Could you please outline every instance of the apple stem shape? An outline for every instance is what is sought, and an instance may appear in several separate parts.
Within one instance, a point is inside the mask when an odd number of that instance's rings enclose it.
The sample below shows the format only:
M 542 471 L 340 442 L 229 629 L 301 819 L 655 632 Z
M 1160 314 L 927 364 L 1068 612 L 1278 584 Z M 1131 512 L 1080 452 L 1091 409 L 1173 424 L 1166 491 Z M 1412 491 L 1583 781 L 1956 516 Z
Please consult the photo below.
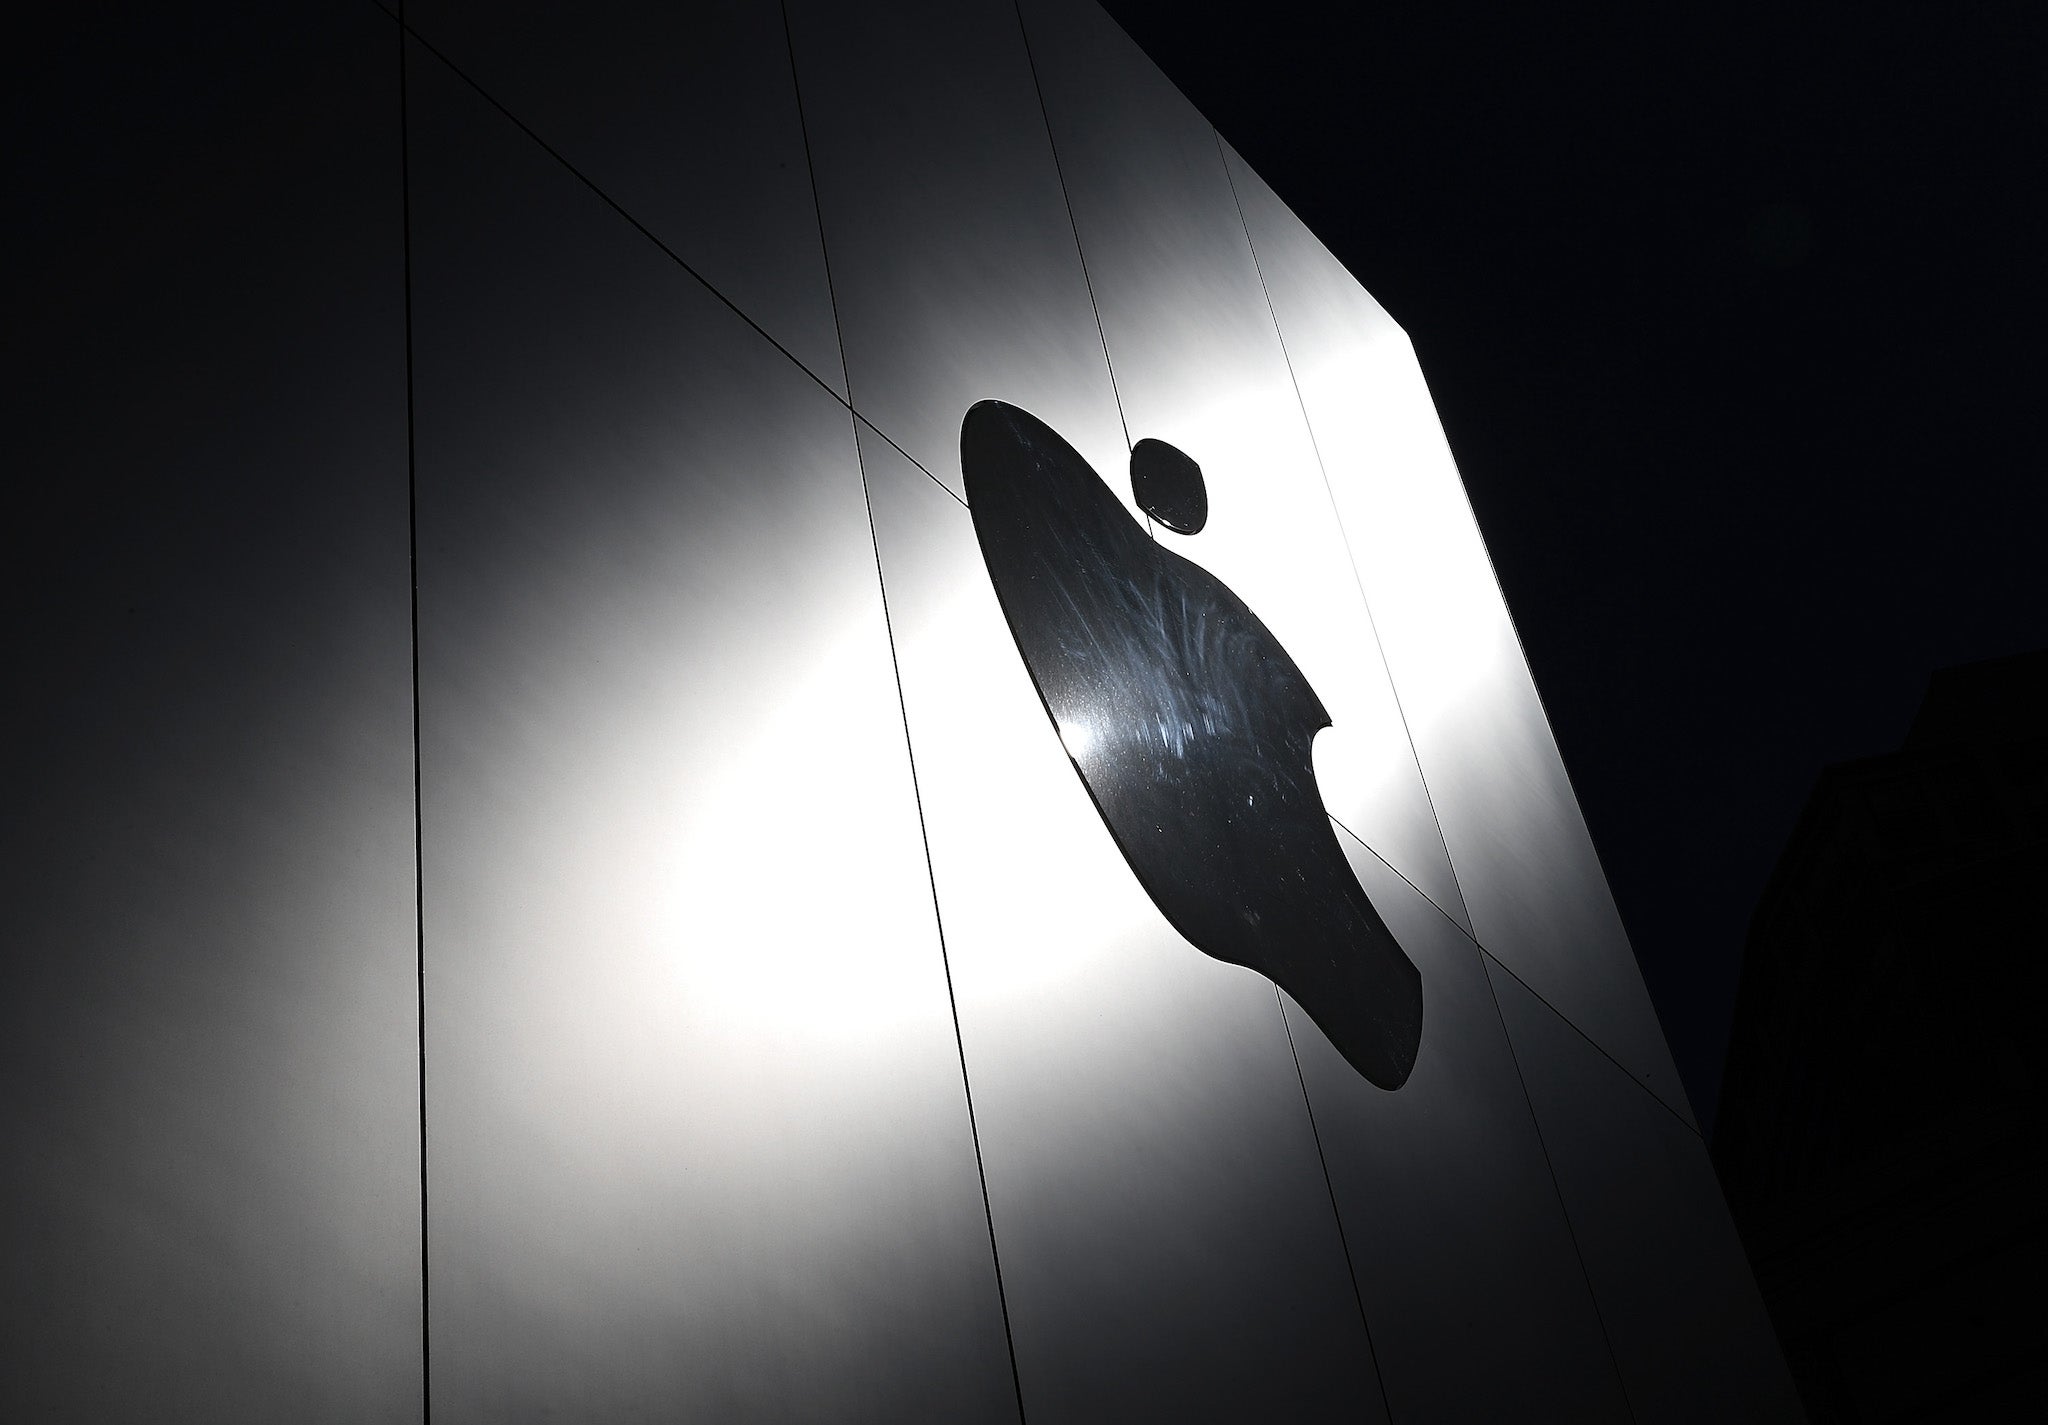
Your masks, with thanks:
M 1355 878 L 1331 825 L 1314 778 L 1310 744 L 1331 719 L 1306 679 L 1274 635 L 1221 580 L 1152 539 L 1081 456 L 1050 427 L 1019 407 L 983 400 L 969 409 L 962 427 L 962 466 L 971 515 L 990 578 L 1019 651 L 1076 770 L 1134 875 L 1168 922 L 1203 954 L 1262 973 L 1290 994 L 1357 1071 L 1380 1088 L 1395 1090 L 1407 1080 L 1420 1049 L 1422 980 Z M 1132 481 L 1140 503 L 1171 529 L 1198 530 L 1208 516 L 1200 466 L 1165 442 L 1145 440 L 1132 453 Z

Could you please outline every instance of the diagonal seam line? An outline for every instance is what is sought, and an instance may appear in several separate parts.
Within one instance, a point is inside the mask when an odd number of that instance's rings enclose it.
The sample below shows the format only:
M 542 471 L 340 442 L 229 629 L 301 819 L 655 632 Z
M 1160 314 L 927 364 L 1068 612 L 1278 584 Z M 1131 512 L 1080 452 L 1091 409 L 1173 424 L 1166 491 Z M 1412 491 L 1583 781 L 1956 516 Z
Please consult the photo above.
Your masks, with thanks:
M 1503 1037 L 1509 1047 L 1511 1059 L 1515 1066 L 1517 1084 L 1521 1091 L 1528 1110 L 1531 1124 L 1536 1131 L 1539 1147 L 1543 1152 L 1547 1172 L 1550 1177 L 1554 1192 L 1557 1196 L 1561 1216 L 1564 1221 L 1573 1248 L 1575 1259 L 1579 1264 L 1588 1295 L 1592 1300 L 1596 1318 L 1600 1326 L 1604 1345 L 1607 1350 L 1623 1395 L 1624 1403 L 1628 1408 L 1632 1419 L 1636 1418 L 1633 1406 L 1629 1401 L 1625 1382 L 1621 1377 L 1621 1370 L 1617 1356 L 1596 1296 L 1593 1291 L 1590 1275 L 1579 1247 L 1576 1231 L 1571 1221 L 1570 1214 L 1565 1207 L 1561 1189 L 1557 1181 L 1554 1165 L 1551 1160 L 1548 1148 L 1543 1136 L 1528 1089 L 1511 1036 L 1508 1031 L 1490 975 L 1486 971 L 1485 965 L 1489 962 L 1500 967 L 1526 989 L 1528 988 L 1523 981 L 1482 947 L 1477 940 L 1471 937 L 1457 921 L 1419 890 L 1411 882 L 1360 838 L 1332 816 L 1331 820 L 1348 836 L 1390 872 L 1409 884 L 1426 901 L 1462 936 L 1473 951 L 1482 957 L 1481 974 L 1486 976 L 1490 1000 L 1495 1006 L 1497 1019 L 1501 1025 Z M 1529 990 L 1530 994 L 1535 997 L 1563 1022 L 1580 1034 L 1583 1039 L 1587 1037 L 1565 1017 L 1557 1012 L 1533 990 Z M 1626 1069 L 1608 1055 L 1610 1062 L 1615 1062 L 1617 1068 L 1626 1074 Z M 1668 1109 L 1656 1095 L 1648 1094 L 1652 1099 Z M 1588 1038 L 1587 1042 L 1598 1051 L 1599 1047 Z M 1292 1039 L 1290 1030 L 1290 1044 Z
M 1641 1091 L 1690 1133 L 1704 1141 L 1704 1133 L 1668 1103 L 1635 1072 L 1604 1047 L 1532 985 L 1497 956 L 1474 938 L 1473 943 L 1486 953 L 1489 960 L 1497 965 L 1586 1043 L 1610 1063 Z
M 1329 820 L 1355 840 L 1384 866 L 1448 919 L 1458 926 L 1459 930 L 1470 938 L 1470 931 L 1444 906 L 1370 846 L 1366 840 L 1325 807 L 1325 813 Z
M 412 282 L 408 35 L 401 15 L 396 36 L 398 53 L 404 353 L 406 400 L 406 450 L 408 534 L 409 641 L 415 880 L 416 1063 L 419 1095 L 418 1113 L 421 1322 L 420 1330 L 422 1425 L 431 1425 L 430 1286 L 428 1170 L 428 1125 L 424 903 L 419 610 L 418 501 L 416 453 Z
M 1013 0 L 1013 7 L 1050 153 L 1074 240 L 1077 258 L 1095 322 L 1114 401 L 1117 408 L 1128 451 L 1135 449 L 1107 343 L 1106 334 L 1085 254 L 1051 123 L 1020 0 Z M 1141 511 L 1148 532 L 1156 539 L 1157 532 L 1149 511 Z
M 1046 131 L 1048 147 L 1052 154 L 1076 247 L 1103 351 L 1105 366 L 1108 371 L 1128 447 L 1131 443 L 1128 423 L 1114 373 L 1114 364 L 1107 347 L 1106 332 L 1087 266 L 1084 247 L 1081 241 L 1069 191 L 1064 178 L 1064 174 L 1044 97 L 1042 83 L 1039 77 L 1020 0 L 1013 5 L 1017 15 L 1019 29 L 1024 38 L 1026 54 Z M 1291 1028 L 1287 1022 L 1284 1000 L 1280 999 L 1279 987 L 1275 985 L 1276 1000 L 1301 1089 L 1305 1114 L 1308 1119 L 1332 1208 L 1333 1219 L 1345 1257 L 1346 1265 L 1373 1369 L 1374 1378 L 1383 1403 L 1391 1418 L 1391 1409 L 1387 1401 L 1385 1385 L 1379 1369 L 1369 1321 L 1364 1305 L 1328 1166 L 1298 1055 L 1295 1049 Z M 1148 531 L 1152 523 L 1147 513 Z
M 1463 939 L 1481 951 L 1571 1029 L 1690 1132 L 1704 1140 L 1702 1132 L 1670 1105 L 1634 1072 L 1583 1030 L 1568 1016 L 1502 961 L 1467 929 L 1383 857 L 1354 831 L 1332 815 L 1331 821 L 1392 874 L 1398 877 L 1442 915 Z
M 1368 1347 L 1368 1354 L 1387 1418 L 1390 1422 L 1394 1417 L 1383 1374 L 1378 1365 L 1369 1316 L 1364 1303 L 1333 1180 L 1286 1009 L 1286 1003 L 1279 986 L 1274 983 L 1276 1002 L 1301 1089 L 1304 1106 L 1332 1210 L 1333 1217 Z
M 427 1323 L 425 1314 L 427 1274 L 426 1274 L 426 1090 L 425 1091 L 424 948 L 423 948 L 423 882 L 420 873 L 423 838 L 422 810 L 420 798 L 420 715 L 418 682 L 418 578 L 417 578 L 417 559 L 416 471 L 414 467 L 413 416 L 413 382 L 412 381 L 411 254 L 411 224 L 410 225 L 409 126 L 407 122 L 407 98 L 404 87 L 401 87 L 401 132 L 406 136 L 405 150 L 401 162 L 405 184 L 403 199 L 405 238 L 404 264 L 406 273 L 405 310 L 406 312 L 407 409 L 408 409 L 407 445 L 408 445 L 409 546 L 412 573 L 412 676 L 413 676 L 414 791 L 415 791 L 416 936 L 419 944 L 418 975 L 419 976 L 419 1061 L 421 1082 L 421 1218 L 422 1218 L 422 1319 L 423 1378 L 425 1374 Z M 401 15 L 394 16 L 402 27 L 401 46 L 408 35 L 438 60 L 452 73 L 475 92 L 679 267 L 695 280 L 711 295 L 808 377 L 864 426 L 888 444 L 964 509 L 968 502 L 862 413 L 847 399 L 812 370 L 615 199 L 598 185 L 474 79 L 458 66 L 445 53 L 414 31 Z M 932 869 L 928 834 L 924 830 L 924 818 L 913 753 L 909 752 L 907 710 L 901 685 L 900 667 L 896 667 L 899 712 L 905 724 L 906 749 L 910 759 L 913 793 L 919 815 L 929 882 L 933 893 L 935 921 L 937 922 L 950 1002 L 955 1026 L 956 1046 L 959 1049 L 971 1131 L 981 1180 L 992 1254 L 995 1254 L 995 1235 L 958 1018 L 957 1000 L 954 997 L 949 960 L 946 957 L 943 926 L 938 905 L 934 870 Z M 1125 418 L 1120 392 L 1115 383 L 1114 368 L 1106 344 L 1106 336 L 1060 165 L 1056 145 L 1053 144 L 1049 116 L 1045 115 L 1043 93 L 1026 35 L 1027 60 L 1033 76 L 1034 87 L 1038 90 L 1042 118 L 1045 121 L 1049 146 L 1052 149 L 1056 172 L 1058 172 L 1078 255 L 1127 443 L 1130 441 L 1127 419 Z M 1557 1010 L 1550 1002 L 1490 953 L 1487 960 L 1497 964 L 1606 1059 L 1639 1085 L 1658 1104 L 1697 1136 L 1698 1131 L 1602 1046 L 1588 1036 L 1572 1021 Z M 1391 870 L 1433 906 L 1469 940 L 1472 938 L 1446 911 L 1410 880 L 1389 865 Z M 994 1262 L 1007 1339 L 1011 1335 L 1007 1304 L 1002 1285 L 999 1258 Z M 892 625 L 887 605 L 886 586 L 882 592 L 884 618 L 892 656 L 892 667 L 897 666 Z M 875 542 L 872 503 L 867 490 L 864 459 L 862 463 L 864 503 L 867 505 L 872 543 Z M 1013 1384 L 1016 1388 L 1021 1417 L 1022 1405 L 1021 1383 L 1017 1380 L 1014 1341 L 1010 1341 Z M 813 198 L 820 225 L 821 250 L 824 244 L 822 209 L 816 200 L 815 171 L 812 172 Z M 1323 1156 L 1319 1132 L 1315 1126 L 1312 1106 L 1307 1108 L 1320 1159 Z M 1302 399 L 1289 357 L 1286 356 L 1283 337 L 1283 356 L 1288 362 L 1298 401 Z M 1282 1008 L 1283 1028 L 1289 1037 L 1290 1051 L 1294 1053 L 1292 1029 L 1285 1023 L 1284 1002 Z M 1334 1191 L 1329 1180 L 1327 1161 L 1323 1161 L 1326 1184 L 1332 1193 L 1332 1204 L 1335 1207 Z M 1363 845 L 1366 844 L 1334 817 L 1330 819 Z M 808 131 L 804 132 L 807 163 L 810 161 Z M 1298 1079 L 1302 1076 L 1298 1053 L 1295 1053 Z M 878 544 L 876 550 L 878 580 L 881 578 Z M 1017 11 L 1020 30 L 1024 28 L 1021 7 Z M 1354 1294 L 1358 1293 L 1355 1270 L 1352 1272 Z M 405 73 L 405 60 L 401 49 L 401 75 Z M 1272 314 L 1270 293 L 1266 292 L 1269 314 Z M 1344 1236 L 1341 1220 L 1337 1223 L 1340 1239 Z M 844 368 L 843 333 L 839 333 Z M 1306 1107 L 1306 1079 L 1301 1080 Z M 1347 1269 L 1351 1267 L 1348 1245 L 1346 1247 Z M 1440 841 L 1443 839 L 1440 818 L 1437 820 Z M 786 7 L 784 7 L 786 40 L 788 39 Z M 392 13 L 380 3 L 378 7 L 388 15 Z M 1265 288 L 1263 273 L 1259 272 L 1262 290 Z M 1241 201 L 1239 202 L 1241 224 L 1244 223 Z M 829 261 L 827 263 L 828 290 L 830 285 Z M 1384 666 L 1384 648 L 1378 649 Z M 1231 182 L 1233 197 L 1236 198 L 1234 180 Z M 1256 251 L 1253 250 L 1255 268 L 1258 266 Z M 1370 1328 L 1367 1325 L 1368 1344 L 1370 1349 Z M 1322 470 L 1327 488 L 1327 469 Z M 1229 179 L 1228 164 L 1225 162 L 1226 178 Z M 1404 729 L 1406 727 L 1405 711 L 1402 711 Z M 791 60 L 794 78 L 793 44 Z M 1374 630 L 1376 644 L 1379 643 L 1376 628 Z M 838 324 L 835 315 L 835 332 L 838 333 Z M 1248 244 L 1250 243 L 1248 225 L 1246 231 Z M 1273 316 L 1277 333 L 1277 316 Z M 1525 1098 L 1527 1096 L 1526 1084 L 1523 1086 Z M 1366 612 L 1370 623 L 1370 607 Z M 1360 1302 L 1361 1316 L 1363 1316 L 1362 1300 Z M 1411 756 L 1414 755 L 1411 736 Z M 1429 795 L 1425 780 L 1425 795 Z M 1312 444 L 1315 433 L 1310 432 Z M 1318 448 L 1319 465 L 1322 462 Z M 1220 135 L 1217 136 L 1220 152 Z M 1355 566 L 1354 579 L 1358 578 Z M 1432 802 L 1432 814 L 1436 813 Z M 1339 518 L 1340 532 L 1343 529 Z M 1381 1387 L 1384 1398 L 1384 1384 Z M 801 101 L 799 103 L 801 121 Z
M 1489 999 L 1494 1005 L 1504 1040 L 1507 1044 L 1531 1123 L 1536 1135 L 1575 1257 L 1580 1267 L 1588 1298 L 1593 1308 L 1625 1406 L 1632 1420 L 1639 1419 L 1603 1312 L 1579 1243 L 1577 1230 L 1565 1201 L 1548 1145 L 1535 1109 L 1520 1062 L 1520 1056 L 1508 1027 L 1485 962 L 1501 963 L 1474 943 L 1474 947 L 1482 957 L 1481 973 L 1487 980 Z
M 641 221 L 444 53 L 401 20 L 405 32 L 465 85 L 497 111 L 725 307 L 849 413 L 860 417 L 875 433 L 965 508 L 967 501 L 864 414 L 856 410 L 849 400 L 780 342 Z
M 1502 608 L 1510 631 L 1514 637 L 1524 668 L 1529 674 L 1530 687 L 1535 696 L 1539 711 L 1543 716 L 1545 731 L 1550 734 L 1552 744 L 1558 755 L 1559 766 L 1565 777 L 1568 787 L 1572 784 L 1569 768 L 1564 766 L 1561 748 L 1557 748 L 1555 734 L 1549 719 L 1540 688 L 1536 687 L 1533 669 L 1518 629 L 1515 625 L 1511 610 L 1507 608 L 1505 590 L 1498 573 L 1493 565 L 1490 553 L 1485 547 L 1483 533 L 1478 530 L 1476 511 L 1472 511 L 1469 494 L 1464 490 L 1461 479 L 1458 485 L 1459 493 L 1464 497 L 1467 510 L 1472 522 L 1475 533 L 1480 535 L 1480 546 L 1482 555 L 1486 560 L 1496 591 L 1500 596 Z M 1305 423 L 1308 424 L 1311 443 L 1316 447 L 1318 462 L 1322 468 L 1326 489 L 1330 489 L 1327 466 L 1323 464 L 1313 427 L 1313 423 L 1309 420 L 1304 399 L 1301 394 L 1299 383 L 1294 373 L 1290 354 L 1287 350 L 1284 334 L 1279 334 L 1284 358 L 1287 362 L 1291 379 L 1294 383 L 1298 401 L 1301 405 Z M 1703 1138 L 1704 1134 L 1697 1126 L 1685 1120 L 1685 1116 L 1674 1109 L 1638 1075 L 1617 1060 L 1603 1048 L 1596 1043 L 1593 1047 L 1597 1048 L 1655 1098 L 1669 1111 L 1674 1113 L 1687 1128 Z M 1259 271 L 1261 286 L 1265 293 L 1269 310 L 1273 318 L 1276 334 L 1280 331 L 1277 317 L 1277 312 L 1273 309 L 1269 289 L 1266 289 L 1263 273 L 1258 260 L 1255 243 L 1252 242 L 1248 225 L 1244 218 L 1242 200 L 1237 199 L 1241 223 L 1244 225 L 1248 244 L 1251 248 L 1255 267 Z M 1429 799 L 1433 817 L 1436 818 L 1440 841 L 1444 844 L 1447 861 L 1450 865 L 1454 882 L 1459 878 L 1454 859 L 1449 851 L 1447 840 L 1444 836 L 1441 817 L 1437 815 L 1432 794 L 1429 790 L 1427 776 L 1422 778 L 1426 798 Z M 1334 497 L 1332 492 L 1332 507 L 1340 533 L 1345 539 L 1347 553 L 1351 553 L 1348 532 L 1345 531 L 1341 514 L 1336 512 Z M 1366 605 L 1369 623 L 1373 626 L 1376 643 L 1380 643 L 1380 648 L 1383 665 L 1386 658 L 1383 645 L 1378 638 L 1376 624 L 1372 617 L 1369 600 Z M 1395 693 L 1396 706 L 1402 717 L 1404 732 L 1409 730 L 1405 711 L 1396 688 Z M 1419 775 L 1421 775 L 1419 752 L 1416 750 L 1411 730 L 1409 736 L 1411 755 L 1415 758 Z M 1358 562 L 1354 554 L 1351 559 L 1355 576 L 1358 580 L 1362 599 L 1364 595 L 1362 579 L 1358 574 Z M 1600 861 L 1597 845 L 1594 849 L 1595 861 L 1605 882 L 1604 865 L 1599 865 Z M 1451 456 L 1447 433 L 1440 430 L 1446 455 Z M 1215 131 L 1212 124 L 1212 131 L 1215 135 L 1220 153 L 1224 142 L 1219 131 Z M 1229 178 L 1229 166 L 1227 154 L 1224 156 L 1225 177 Z M 1236 189 L 1234 179 L 1230 179 L 1234 199 L 1236 199 Z M 1578 805 L 1575 787 L 1573 787 L 1573 803 L 1576 809 Z M 1389 685 L 1393 686 L 1391 671 L 1389 666 Z M 1558 1011 L 1545 1000 L 1546 1006 Z M 1469 919 L 1470 911 L 1469 904 L 1466 909 Z M 1661 1021 L 1658 1028 L 1662 1034 Z M 1453 455 L 1452 460 L 1455 469 L 1455 459 Z M 1462 887 L 1460 887 L 1460 895 L 1462 900 Z M 1560 1011 L 1559 1018 L 1565 1018 Z M 1520 981 L 1521 977 L 1517 974 L 1516 979 Z M 1593 1042 L 1588 1035 L 1588 1043 Z M 1631 959 L 1634 953 L 1631 946 Z M 1573 1023 L 1574 1030 L 1579 1027 Z M 1537 993 L 1531 988 L 1531 994 Z M 1526 981 L 1521 982 L 1527 987 Z M 1566 1022 L 1572 1023 L 1567 1017 Z
M 836 289 L 833 280 L 821 200 L 819 195 L 816 166 L 809 137 L 808 118 L 804 108 L 792 28 L 787 3 L 783 0 L 779 5 L 785 36 L 785 44 L 806 166 L 806 172 L 813 201 L 813 210 L 826 286 L 842 374 L 847 382 L 847 397 L 844 403 L 849 413 L 857 414 L 851 398 L 853 391 L 851 371 L 846 360 L 844 331 L 838 319 Z M 856 451 L 858 447 L 858 432 L 855 428 Z M 692 269 L 692 275 L 704 279 Z M 785 351 L 784 354 L 795 360 L 793 355 Z M 865 488 L 865 475 L 863 466 L 863 484 Z
M 920 833 L 960 1067 L 964 1095 L 982 1195 L 991 1254 L 1020 1424 L 1026 1418 L 1023 1394 L 986 1173 L 958 1009 L 921 792 L 886 587 L 863 454 L 859 452 L 859 426 L 866 422 L 858 422 L 853 429 L 860 463 L 863 495 L 867 510 L 885 628 L 889 646 Z
M 802 104 L 799 74 L 786 2 L 780 6 L 783 20 L 792 81 L 818 225 L 820 248 L 842 366 L 848 385 L 849 430 L 853 437 L 877 578 L 877 586 L 904 736 L 905 748 L 933 912 L 961 1076 L 963 1093 L 982 1198 L 993 1272 L 1020 1425 L 1025 1421 L 1023 1392 L 1001 1264 L 992 1207 L 959 1014 L 929 840 L 902 679 L 872 503 L 860 439 L 861 419 L 852 406 L 852 377 L 845 358 L 843 331 L 839 323 L 821 203 L 818 196 L 815 165 L 812 159 L 807 120 Z M 952 494 L 943 482 L 935 482 Z
M 1211 131 L 1217 145 L 1220 162 L 1236 208 L 1273 328 L 1318 466 L 1335 525 L 1342 540 L 1382 669 L 1410 751 L 1410 758 L 1425 796 L 1453 884 L 1468 918 L 1471 910 L 1463 902 L 1462 888 L 1427 778 L 1423 771 L 1408 718 L 1384 648 L 1358 566 L 1358 561 L 1335 498 L 1328 471 L 1286 342 L 1249 227 L 1221 135 L 1211 125 Z
M 1106 336 L 1085 258 L 1085 251 L 1078 232 L 1078 228 L 1044 97 L 1043 89 L 1022 11 L 1021 0 L 1013 5 L 1041 117 L 1074 240 L 1076 250 L 1098 331 L 1098 337 L 1109 373 L 1128 449 L 1132 444 L 1128 424 L 1116 385 L 1113 366 L 1107 347 Z

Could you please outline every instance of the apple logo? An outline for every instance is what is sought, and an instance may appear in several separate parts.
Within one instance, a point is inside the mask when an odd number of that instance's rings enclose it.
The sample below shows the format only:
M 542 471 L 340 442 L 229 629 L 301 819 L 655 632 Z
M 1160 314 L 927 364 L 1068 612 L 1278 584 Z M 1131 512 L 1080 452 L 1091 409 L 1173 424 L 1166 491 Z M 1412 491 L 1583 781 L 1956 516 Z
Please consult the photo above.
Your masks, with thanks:
M 1027 668 L 1078 773 L 1138 881 L 1171 925 L 1199 951 L 1265 975 L 1289 992 L 1363 1077 L 1389 1091 L 1404 1084 L 1417 1057 L 1422 1023 L 1421 978 L 1357 883 L 1327 817 L 1313 773 L 1311 743 L 1331 717 L 1275 636 L 1223 582 L 1150 537 L 1070 444 L 1034 415 L 1003 402 L 981 401 L 967 411 L 961 437 L 963 472 L 973 524 L 994 589 Z M 1206 492 L 1198 464 L 1163 441 L 1143 440 L 1132 451 L 1133 489 L 1140 506 L 1170 530 L 1196 533 L 1208 518 Z

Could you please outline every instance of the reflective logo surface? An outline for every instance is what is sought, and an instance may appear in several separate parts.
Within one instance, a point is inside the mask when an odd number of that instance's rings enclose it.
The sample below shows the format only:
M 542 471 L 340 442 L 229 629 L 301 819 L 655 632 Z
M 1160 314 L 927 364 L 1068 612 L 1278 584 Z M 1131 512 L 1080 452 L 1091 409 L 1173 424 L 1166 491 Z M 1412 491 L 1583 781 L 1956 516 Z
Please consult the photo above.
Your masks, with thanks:
M 1358 1072 L 1383 1089 L 1399 1088 L 1416 1062 L 1422 1026 L 1421 978 L 1359 886 L 1326 814 L 1313 772 L 1310 744 L 1330 718 L 1307 680 L 1269 629 L 1221 580 L 1153 540 L 1068 442 L 1029 412 L 986 400 L 969 409 L 962 428 L 963 477 L 980 548 L 1010 629 L 1069 756 L 1138 881 L 1171 925 L 1199 951 L 1264 974 L 1293 996 Z M 1165 443 L 1146 439 L 1133 451 L 1133 487 L 1141 507 L 1170 529 L 1193 533 L 1207 518 L 1206 494 L 1197 462 Z

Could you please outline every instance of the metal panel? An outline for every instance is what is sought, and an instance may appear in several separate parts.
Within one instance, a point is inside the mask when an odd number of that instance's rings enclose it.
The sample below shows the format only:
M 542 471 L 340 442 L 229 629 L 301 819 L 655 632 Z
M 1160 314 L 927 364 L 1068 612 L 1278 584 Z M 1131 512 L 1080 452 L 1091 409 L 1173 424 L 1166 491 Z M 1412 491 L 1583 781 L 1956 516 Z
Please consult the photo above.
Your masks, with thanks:
M 1022 7 L 1037 71 L 1131 437 L 1166 441 L 1201 465 L 1209 495 L 1209 519 L 1199 535 L 1160 537 L 1222 579 L 1265 621 L 1306 674 L 1334 722 L 1314 744 L 1317 779 L 1330 812 L 1454 916 L 1465 913 L 1293 385 L 1213 130 L 1092 3 L 1050 0 Z
M 1637 1419 L 1661 1421 L 1803 1420 L 1802 1410 L 1700 1138 L 1491 957 L 1485 962 L 1568 1215 Z
M 918 0 L 881 7 L 803 0 L 790 6 L 792 40 L 809 130 L 853 402 L 865 418 L 958 494 L 961 419 L 976 400 L 999 399 L 1026 408 L 1061 432 L 1130 501 L 1122 476 L 1129 453 L 1013 4 L 1006 0 Z
M 1262 976 L 1203 956 L 1168 927 L 1126 866 L 1060 745 L 1005 625 L 966 508 L 863 426 L 861 440 L 981 1143 L 1026 1411 L 1034 1419 L 1080 1421 L 1376 1418 L 1381 1402 L 1275 992 Z
M 116 24 L 44 14 L 10 81 L 31 131 L 12 135 L 5 467 L 13 494 L 6 542 L 6 949 L 0 978 L 0 1416 L 10 1420 L 404 1421 L 420 1415 L 418 1111 L 397 28 L 367 4 L 135 9 Z
M 652 0 L 406 0 L 407 23 L 826 383 L 844 394 L 844 381 L 784 22 L 775 0 L 694 0 L 686 6 Z
M 1570 786 L 1407 336 L 1234 153 L 1229 166 L 1329 480 L 1478 938 L 1676 1110 L 1687 1112 L 1684 1095 Z
M 1422 973 L 1429 1016 L 1416 1071 L 1399 1093 L 1382 1093 L 1361 1080 L 1290 1000 L 1289 1020 L 1395 1421 L 1627 1420 L 1628 1410 L 1477 949 L 1465 933 L 1354 838 L 1339 834 L 1360 881 Z
M 434 1417 L 438 1419 L 1001 1419 L 1015 1408 L 990 1243 L 850 419 L 842 407 L 439 65 L 415 66 L 412 110 Z

